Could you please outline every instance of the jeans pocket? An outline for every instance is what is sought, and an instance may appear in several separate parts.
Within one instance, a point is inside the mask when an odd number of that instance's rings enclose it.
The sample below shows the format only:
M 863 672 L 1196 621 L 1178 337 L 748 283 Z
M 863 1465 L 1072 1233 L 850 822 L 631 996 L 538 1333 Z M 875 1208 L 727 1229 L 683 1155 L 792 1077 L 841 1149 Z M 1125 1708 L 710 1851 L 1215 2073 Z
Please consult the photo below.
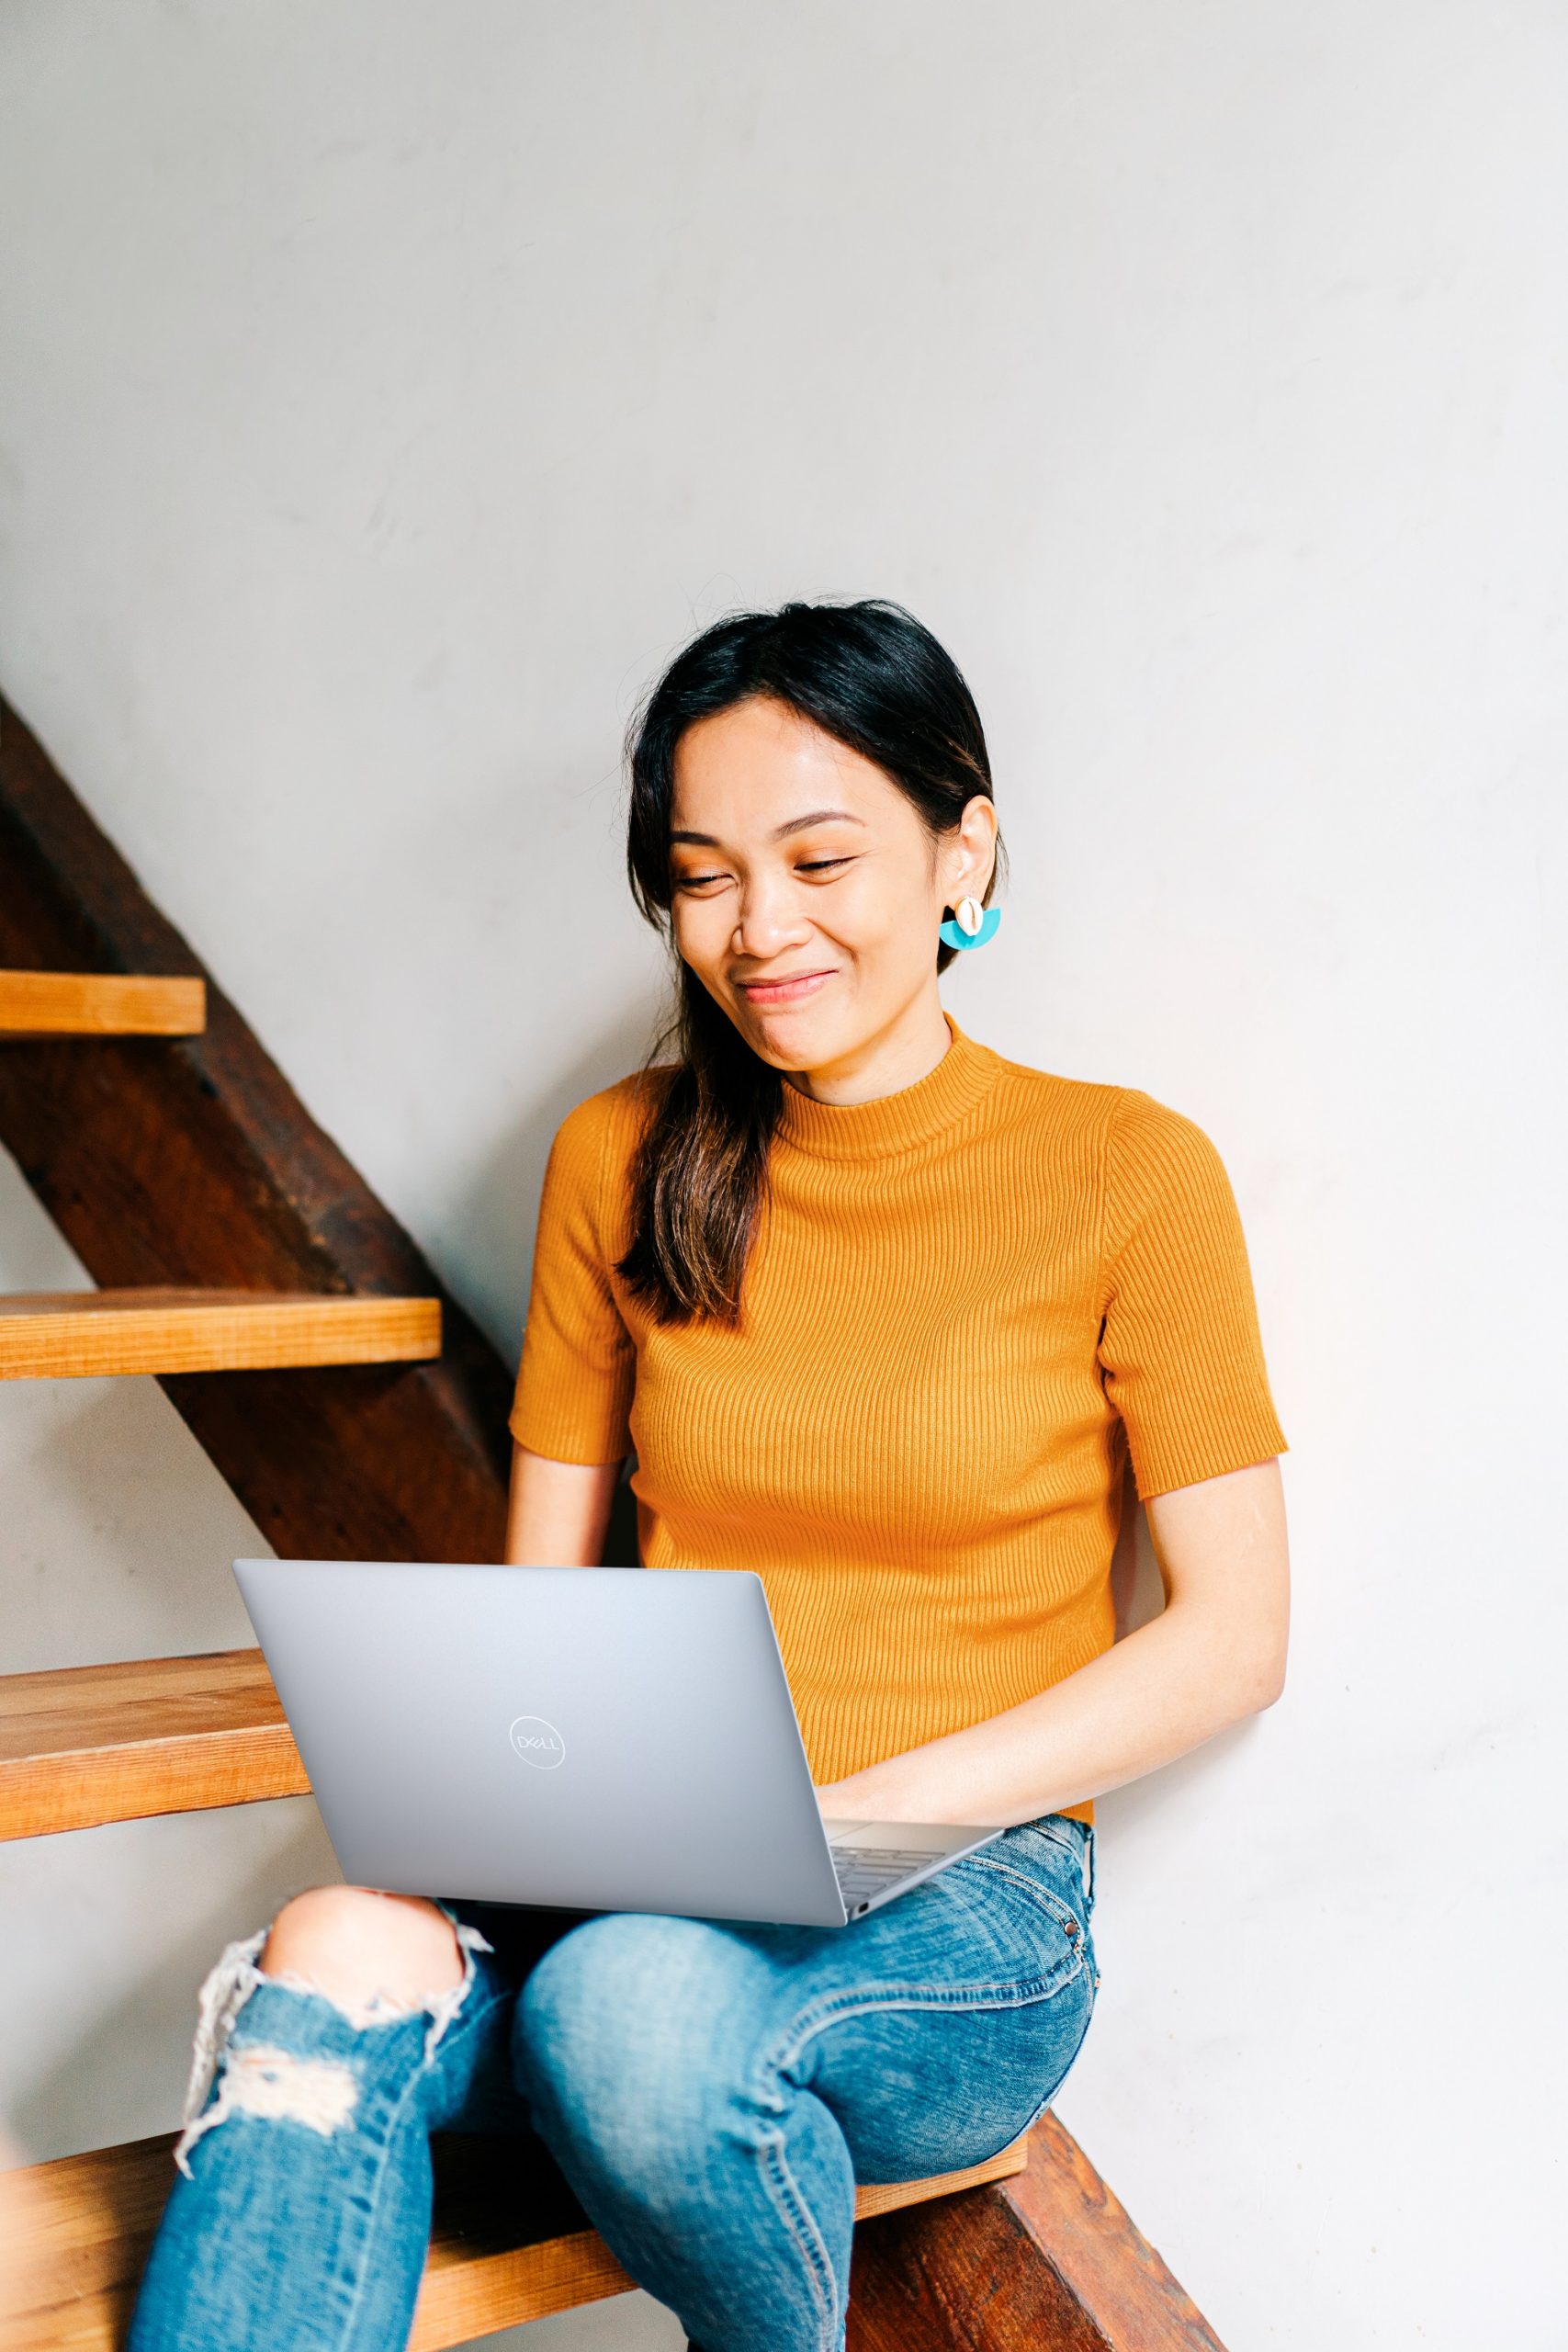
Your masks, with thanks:
M 1051 1990 L 1070 1979 L 1085 1963 L 1089 1935 L 1076 1860 L 1051 1846 L 1043 1853 L 1010 1836 L 948 1866 L 948 1873 L 961 1873 L 966 1891 L 999 1944 L 1033 1956 L 1032 1980 Z
M 1055 1815 L 1021 1824 L 1007 1831 L 998 1845 L 1012 1844 L 1044 1865 L 1056 1861 L 1067 1875 L 1068 1896 L 1086 1920 L 1091 1921 L 1096 1901 L 1096 1835 L 1093 1826 L 1082 1822 L 1076 1816 Z

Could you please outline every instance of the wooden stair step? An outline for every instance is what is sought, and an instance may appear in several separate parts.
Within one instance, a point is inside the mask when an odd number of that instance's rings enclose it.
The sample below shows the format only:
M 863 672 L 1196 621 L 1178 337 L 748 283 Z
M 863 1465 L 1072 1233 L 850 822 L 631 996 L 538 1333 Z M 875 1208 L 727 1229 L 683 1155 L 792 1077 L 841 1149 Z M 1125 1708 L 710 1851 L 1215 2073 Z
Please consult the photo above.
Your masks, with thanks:
M 433 2141 L 436 2184 L 434 2222 L 409 2352 L 437 2352 L 479 2335 L 631 2290 L 633 2283 L 592 2229 L 553 2165 L 531 2141 L 436 2133 Z M 25 2168 L 12 2177 L 30 2258 L 7 2284 L 0 2314 L 0 2342 L 11 2352 L 109 2352 L 120 2345 L 145 2257 L 173 2174 L 173 2133 Z M 861 2188 L 856 2218 L 863 2219 L 1021 2173 L 1029 2160 L 1025 2139 L 979 2166 L 931 2179 Z
M 0 1295 L 0 1379 L 31 1379 L 132 1374 L 160 1374 L 430 1360 L 441 1353 L 441 1302 L 435 1297 L 368 1296 L 353 1295 L 159 1287 L 91 1292 Z
M 0 1679 L 0 1839 L 16 1839 L 156 1815 L 226 1806 L 308 1792 L 309 1782 L 260 1650 L 250 1649 L 18 1674 Z
M 175 1035 L 199 1035 L 206 1027 L 206 989 L 202 978 L 84 974 L 0 969 L 0 1037 Z

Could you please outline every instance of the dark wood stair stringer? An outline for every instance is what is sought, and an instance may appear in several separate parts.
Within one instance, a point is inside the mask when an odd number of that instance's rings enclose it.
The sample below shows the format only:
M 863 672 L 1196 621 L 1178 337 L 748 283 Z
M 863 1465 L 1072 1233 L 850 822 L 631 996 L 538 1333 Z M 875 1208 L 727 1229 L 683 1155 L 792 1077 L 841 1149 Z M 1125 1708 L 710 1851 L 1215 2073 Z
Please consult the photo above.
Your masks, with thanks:
M 1049 2111 L 1030 2135 L 1026 2168 L 986 2188 L 904 2209 L 862 2225 L 855 2233 L 848 2336 L 849 2352 L 1225 2352 L 1219 2338 L 1057 2118 Z

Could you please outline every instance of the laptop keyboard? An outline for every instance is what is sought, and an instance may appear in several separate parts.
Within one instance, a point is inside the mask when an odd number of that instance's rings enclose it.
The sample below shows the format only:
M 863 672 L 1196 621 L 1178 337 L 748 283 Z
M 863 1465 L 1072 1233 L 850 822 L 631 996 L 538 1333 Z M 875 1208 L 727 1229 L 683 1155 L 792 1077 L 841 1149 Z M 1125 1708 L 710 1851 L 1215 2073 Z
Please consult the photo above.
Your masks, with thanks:
M 939 1858 L 927 1849 L 833 1847 L 832 1853 L 837 1877 L 847 1907 L 852 1909 Z

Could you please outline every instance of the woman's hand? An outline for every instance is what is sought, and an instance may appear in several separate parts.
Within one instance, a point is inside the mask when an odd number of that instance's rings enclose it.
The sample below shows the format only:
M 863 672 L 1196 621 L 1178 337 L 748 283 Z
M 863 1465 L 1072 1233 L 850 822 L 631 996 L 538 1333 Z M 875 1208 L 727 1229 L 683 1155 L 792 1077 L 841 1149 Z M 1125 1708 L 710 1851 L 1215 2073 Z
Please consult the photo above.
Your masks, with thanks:
M 1283 1688 L 1289 1618 L 1289 1571 L 1282 1485 L 1278 1457 L 1150 1498 L 1145 1508 L 1167 1598 L 1164 1612 L 1044 1691 L 993 1717 L 889 1758 L 816 1791 L 825 1818 L 1008 1826 L 1083 1802 L 1156 1770 L 1278 1699 Z

